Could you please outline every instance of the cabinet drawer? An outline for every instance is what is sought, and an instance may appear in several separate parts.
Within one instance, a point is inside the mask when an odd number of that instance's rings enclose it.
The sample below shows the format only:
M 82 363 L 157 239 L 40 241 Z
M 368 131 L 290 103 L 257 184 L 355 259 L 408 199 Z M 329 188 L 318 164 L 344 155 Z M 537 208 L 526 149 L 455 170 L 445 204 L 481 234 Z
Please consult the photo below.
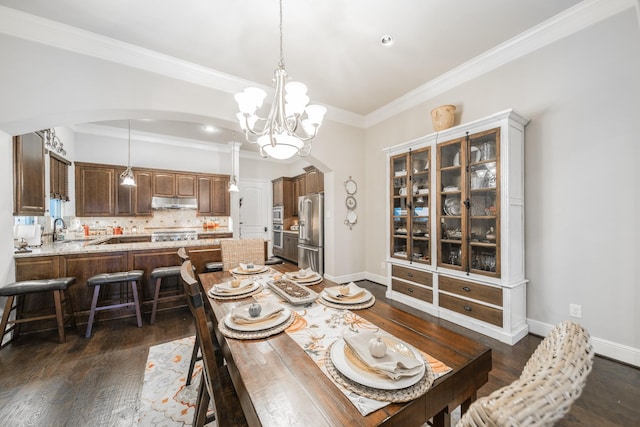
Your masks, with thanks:
M 432 286 L 432 273 L 425 271 L 417 270 L 401 266 L 396 265 L 392 265 L 392 276 L 398 278 L 428 286 Z
M 499 327 L 503 327 L 503 317 L 502 310 L 497 309 L 445 294 L 439 293 L 439 303 L 440 307 L 489 323 Z
M 392 279 L 392 290 L 429 303 L 433 303 L 433 291 L 430 289 L 424 288 L 420 286 L 404 282 L 398 280 Z
M 466 281 L 443 276 L 439 276 L 439 290 L 453 293 L 491 304 L 501 306 L 503 305 L 502 290 L 501 288 L 492 287 L 471 282 Z

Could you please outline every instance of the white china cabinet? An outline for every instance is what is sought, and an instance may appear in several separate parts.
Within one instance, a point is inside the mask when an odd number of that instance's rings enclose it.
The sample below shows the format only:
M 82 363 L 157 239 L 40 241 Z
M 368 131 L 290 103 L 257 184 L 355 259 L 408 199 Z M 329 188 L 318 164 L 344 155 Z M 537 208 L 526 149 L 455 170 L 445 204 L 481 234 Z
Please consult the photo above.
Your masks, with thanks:
M 513 345 L 527 334 L 526 313 L 526 285 L 524 257 L 524 128 L 529 120 L 512 110 L 507 110 L 473 122 L 461 125 L 388 148 L 389 205 L 388 212 L 388 297 Z

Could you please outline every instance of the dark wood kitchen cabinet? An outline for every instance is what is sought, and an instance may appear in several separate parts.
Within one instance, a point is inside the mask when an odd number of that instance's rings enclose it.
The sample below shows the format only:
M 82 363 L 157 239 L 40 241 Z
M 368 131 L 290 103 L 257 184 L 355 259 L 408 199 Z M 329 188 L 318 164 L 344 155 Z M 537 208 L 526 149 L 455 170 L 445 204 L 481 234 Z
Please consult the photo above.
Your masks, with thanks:
M 283 253 L 281 256 L 289 261 L 297 264 L 298 260 L 298 234 L 285 232 L 283 235 Z
M 76 216 L 115 216 L 115 198 L 116 192 L 115 188 L 117 180 L 116 174 L 116 170 L 114 166 L 101 165 L 76 162 L 75 177 L 76 201 Z
M 230 197 L 228 189 L 229 177 L 220 175 L 201 175 L 197 177 L 197 195 L 198 203 L 197 216 L 230 216 Z
M 44 215 L 46 208 L 45 185 L 45 155 L 43 138 L 36 132 L 13 137 L 14 177 L 14 215 Z
M 156 171 L 153 175 L 153 196 L 166 197 L 196 197 L 196 190 L 197 184 L 195 175 L 191 174 L 174 173 L 162 171 Z
M 286 219 L 293 217 L 293 179 L 288 177 L 281 177 L 276 179 L 272 180 L 273 192 L 273 206 L 283 206 L 283 218 Z
M 293 178 L 293 216 L 298 216 L 298 197 L 306 195 L 306 174 L 304 173 Z
M 133 170 L 136 186 L 132 187 L 120 185 L 120 174 L 125 170 L 124 166 L 120 168 L 116 167 L 115 183 L 114 187 L 116 194 L 115 198 L 116 202 L 115 213 L 116 216 L 141 216 L 152 215 L 151 203 L 152 195 L 152 171 L 148 170 Z
M 304 168 L 305 172 L 306 194 L 320 193 L 324 192 L 324 176 L 322 172 L 313 166 L 309 166 Z

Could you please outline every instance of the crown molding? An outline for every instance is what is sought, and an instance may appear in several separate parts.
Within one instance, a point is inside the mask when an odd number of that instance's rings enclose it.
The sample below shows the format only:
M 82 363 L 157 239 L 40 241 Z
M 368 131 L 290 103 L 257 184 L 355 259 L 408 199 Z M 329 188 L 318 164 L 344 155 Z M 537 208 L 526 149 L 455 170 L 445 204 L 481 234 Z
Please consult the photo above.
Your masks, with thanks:
M 273 88 L 167 55 L 148 49 L 44 18 L 6 7 L 0 5 L 0 33 L 80 54 L 97 58 L 176 79 L 231 94 L 238 93 L 248 86 L 256 86 L 273 95 Z M 326 117 L 331 120 L 360 128 L 364 127 L 364 116 L 325 104 L 328 110 Z
M 370 113 L 365 118 L 365 128 L 370 127 L 429 100 L 447 91 L 534 51 L 553 43 L 632 7 L 638 8 L 639 0 L 586 0 L 536 26 L 470 60 Z
M 632 7 L 636 8 L 640 20 L 640 0 L 584 0 L 584 1 L 434 79 L 365 116 L 327 105 L 327 119 L 360 128 L 367 128 L 427 101 L 449 90 L 514 60 Z M 234 95 L 248 86 L 257 86 L 273 95 L 273 88 L 134 45 L 0 5 L 0 33 L 84 55 L 94 57 L 188 82 Z

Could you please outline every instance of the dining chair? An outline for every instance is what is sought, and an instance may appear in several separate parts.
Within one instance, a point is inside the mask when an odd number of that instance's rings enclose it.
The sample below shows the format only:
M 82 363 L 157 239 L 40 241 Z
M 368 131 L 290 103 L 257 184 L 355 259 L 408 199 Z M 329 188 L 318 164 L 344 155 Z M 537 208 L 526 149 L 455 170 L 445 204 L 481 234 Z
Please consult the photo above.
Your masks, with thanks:
M 538 346 L 523 368 L 521 376 L 515 381 L 472 403 L 456 426 L 460 427 L 503 426 L 551 426 L 569 412 L 571 406 L 581 394 L 588 375 L 592 369 L 594 353 L 589 333 L 579 324 L 567 320 L 555 326 L 548 335 Z
M 196 336 L 199 342 L 202 354 L 203 372 L 200 383 L 193 422 L 193 426 L 200 427 L 216 419 L 218 427 L 235 426 L 244 426 L 248 425 L 240 404 L 239 399 L 226 366 L 217 364 L 215 346 L 216 339 L 209 324 L 209 318 L 205 310 L 204 297 L 200 285 L 193 272 L 191 263 L 188 259 L 181 265 L 181 276 L 188 305 L 195 322 Z M 205 416 L 212 401 L 214 413 L 212 417 Z
M 264 265 L 266 259 L 265 255 L 264 240 L 260 239 L 224 239 L 220 240 L 221 250 L 221 254 L 223 265 L 223 271 L 228 271 L 237 267 L 241 263 L 253 263 L 257 265 Z

